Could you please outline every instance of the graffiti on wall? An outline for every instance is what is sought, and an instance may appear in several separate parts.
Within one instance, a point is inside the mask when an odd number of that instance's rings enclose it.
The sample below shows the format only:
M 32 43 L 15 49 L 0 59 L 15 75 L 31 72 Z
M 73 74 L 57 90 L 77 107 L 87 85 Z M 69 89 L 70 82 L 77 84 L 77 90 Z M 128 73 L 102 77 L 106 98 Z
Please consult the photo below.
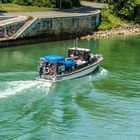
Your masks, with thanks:
M 95 21 L 96 27 L 98 27 L 100 23 L 100 15 L 96 15 L 96 20 Z
M 42 29 L 49 30 L 51 30 L 53 25 L 53 21 L 50 19 L 44 19 L 40 21 L 42 22 L 41 23 Z
M 22 22 L 24 21 L 15 23 L 2 26 L 0 26 L 0 38 L 10 37 L 18 31 L 22 26 L 25 22 L 26 21 Z
M 28 32 L 27 30 L 26 34 L 28 36 L 33 36 L 42 34 L 48 32 L 46 31 L 51 31 L 53 26 L 53 22 L 52 19 L 43 19 L 39 20 L 36 20 L 36 22 L 34 22 L 31 26 L 29 30 L 32 30 L 32 32 Z
M 4 33 L 4 28 L 2 27 L 0 27 L 0 38 L 3 38 L 5 36 Z
M 93 14 L 86 16 L 74 17 L 70 17 L 46 18 L 36 18 L 18 37 L 19 38 L 30 37 L 39 36 L 41 37 L 45 35 L 50 36 L 48 35 L 53 35 L 70 34 L 81 34 L 91 32 L 97 27 L 98 27 L 100 20 L 100 15 L 98 14 Z M 18 25 L 11 26 L 7 29 L 9 34 L 7 35 L 10 35 L 14 33 L 14 32 L 21 26 L 17 24 Z
M 72 26 L 79 26 L 79 18 L 77 18 L 73 17 L 72 20 Z
M 96 26 L 96 16 L 92 16 L 91 19 L 91 25 L 94 30 Z

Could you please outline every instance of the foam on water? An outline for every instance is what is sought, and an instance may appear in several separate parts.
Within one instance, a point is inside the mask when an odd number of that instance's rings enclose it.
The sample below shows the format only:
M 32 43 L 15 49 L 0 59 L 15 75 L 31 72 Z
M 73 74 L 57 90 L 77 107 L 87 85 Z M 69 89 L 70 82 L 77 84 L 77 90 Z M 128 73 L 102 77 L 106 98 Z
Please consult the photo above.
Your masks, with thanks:
M 48 93 L 50 89 L 51 83 L 46 82 L 42 81 L 32 80 L 27 80 L 23 81 L 23 80 L 21 81 L 6 81 L 0 82 L 0 98 L 5 98 L 16 94 L 20 94 L 21 92 L 25 92 L 29 90 L 30 89 L 32 90 L 36 89 L 42 92 L 47 93 Z M 89 78 L 90 81 L 96 81 L 101 79 L 105 77 L 108 73 L 106 69 L 102 68 L 100 68 L 99 72 L 96 74 L 90 75 Z M 28 73 L 16 73 L 16 75 L 26 74 Z M 11 75 L 11 73 L 7 73 L 9 74 L 6 74 L 3 76 L 7 77 L 7 75 Z
M 42 90 L 43 90 L 48 93 L 49 92 L 49 88 L 51 85 L 51 83 L 50 83 L 39 81 L 29 80 L 31 81 L 18 81 L 6 82 L 2 82 L 0 83 L 0 87 L 1 91 L 0 92 L 0 98 L 3 98 L 17 94 L 30 89 L 36 88 Z
M 89 76 L 89 80 L 92 81 L 97 81 L 103 78 L 108 75 L 108 71 L 102 67 L 101 67 L 98 73 L 99 74 L 94 75 L 94 74 Z

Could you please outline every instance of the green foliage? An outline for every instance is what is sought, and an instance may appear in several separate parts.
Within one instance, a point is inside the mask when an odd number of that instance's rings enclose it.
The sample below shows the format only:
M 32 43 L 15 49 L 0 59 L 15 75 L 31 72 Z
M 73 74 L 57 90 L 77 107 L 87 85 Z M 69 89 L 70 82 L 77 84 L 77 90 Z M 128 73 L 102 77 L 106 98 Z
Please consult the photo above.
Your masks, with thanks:
M 3 11 L 2 7 L 0 5 L 0 11 Z
M 110 7 L 115 14 L 120 17 L 128 20 L 133 20 L 135 19 L 137 14 L 136 11 L 137 6 L 140 5 L 140 0 L 108 0 L 107 2 L 109 3 Z
M 109 8 L 104 8 L 101 12 L 102 14 L 101 23 L 99 27 L 99 30 L 109 30 L 113 28 L 116 28 L 122 25 L 123 23 L 123 21 L 112 13 L 112 10 L 108 9 Z
M 134 1 L 136 5 L 140 5 L 140 0 L 134 0 Z
M 13 3 L 21 5 L 32 6 L 39 6 L 37 7 L 45 6 L 43 7 L 47 6 L 45 7 L 51 7 L 51 2 L 48 0 L 13 0 Z
M 135 19 L 136 22 L 139 23 L 140 23 L 140 15 L 137 15 Z
M 33 20 L 33 17 L 32 16 L 28 16 L 28 20 Z
M 140 13 L 137 12 L 138 6 L 140 9 L 140 0 L 85 0 L 87 1 L 100 2 L 104 2 L 108 3 L 109 7 L 112 11 L 112 13 L 113 13 L 118 17 L 123 18 L 121 19 L 131 20 L 135 20 L 136 18 L 136 22 L 139 18 L 138 14 Z
M 57 9 L 55 8 L 42 7 L 32 6 L 24 6 L 12 3 L 7 3 L 5 4 L 0 4 L 0 7 L 2 7 L 2 11 L 11 12 L 33 12 L 37 11 L 40 12 L 38 11 L 42 12 L 46 11 L 50 10 L 48 11 L 53 10 Z
M 85 1 L 98 2 L 106 2 L 108 0 L 83 0 Z
M 61 6 L 61 8 L 70 8 L 80 6 L 80 1 L 78 0 L 13 0 L 13 3 L 21 5 L 31 6 L 46 7 L 51 7 L 60 8 L 60 4 Z
M 76 7 L 79 7 L 80 5 L 80 0 L 51 0 L 51 4 L 52 3 L 57 7 L 55 8 L 60 8 L 60 4 L 61 6 L 61 8 L 64 9 Z
M 32 1 L 32 3 L 33 6 L 44 7 L 54 7 L 54 5 L 48 0 L 36 0 Z
M 134 0 L 117 0 L 111 1 L 113 0 L 108 0 L 109 5 L 110 4 L 113 11 L 116 15 L 122 18 L 129 19 L 129 20 L 133 19 L 134 11 L 134 7 L 136 6 Z
M 21 5 L 26 5 L 27 6 L 32 4 L 32 1 L 30 0 L 14 0 L 13 3 Z
M 83 0 L 86 1 L 95 2 L 99 2 L 104 3 L 108 1 L 109 0 Z
M 80 6 L 80 0 L 71 0 L 72 3 L 74 7 Z
M 71 0 L 62 0 L 62 8 L 69 9 L 67 8 L 72 8 L 73 6 L 73 4 Z M 58 6 L 58 8 L 59 8 L 59 7 Z

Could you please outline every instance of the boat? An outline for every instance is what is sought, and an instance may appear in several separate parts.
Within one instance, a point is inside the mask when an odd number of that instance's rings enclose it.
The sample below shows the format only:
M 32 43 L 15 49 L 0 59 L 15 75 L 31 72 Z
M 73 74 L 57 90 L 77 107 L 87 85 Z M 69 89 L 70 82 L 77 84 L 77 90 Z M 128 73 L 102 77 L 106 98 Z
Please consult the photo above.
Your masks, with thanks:
M 38 68 L 39 74 L 39 78 L 37 79 L 44 81 L 51 82 L 53 83 L 72 79 L 81 77 L 87 75 L 91 73 L 98 67 L 100 62 L 103 60 L 103 56 L 100 54 L 94 54 L 90 52 L 90 49 L 85 48 L 81 48 L 77 45 L 71 48 L 68 48 L 68 56 L 66 59 L 64 56 L 54 55 L 49 55 L 41 57 L 39 61 Z

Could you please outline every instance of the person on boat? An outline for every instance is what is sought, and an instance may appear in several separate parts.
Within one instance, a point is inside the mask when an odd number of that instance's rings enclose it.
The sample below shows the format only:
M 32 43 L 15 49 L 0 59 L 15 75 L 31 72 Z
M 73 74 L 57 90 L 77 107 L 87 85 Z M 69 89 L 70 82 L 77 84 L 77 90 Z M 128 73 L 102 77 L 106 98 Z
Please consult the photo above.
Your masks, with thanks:
M 54 73 L 52 64 L 49 63 L 47 67 L 46 68 L 46 74 L 53 75 Z
M 43 73 L 43 67 L 41 65 L 39 69 L 39 73 L 40 79 Z
M 43 70 L 41 66 L 39 69 L 39 76 L 41 79 L 42 71 Z
M 54 73 L 53 67 L 50 67 L 49 70 L 49 74 L 51 75 L 55 74 Z

